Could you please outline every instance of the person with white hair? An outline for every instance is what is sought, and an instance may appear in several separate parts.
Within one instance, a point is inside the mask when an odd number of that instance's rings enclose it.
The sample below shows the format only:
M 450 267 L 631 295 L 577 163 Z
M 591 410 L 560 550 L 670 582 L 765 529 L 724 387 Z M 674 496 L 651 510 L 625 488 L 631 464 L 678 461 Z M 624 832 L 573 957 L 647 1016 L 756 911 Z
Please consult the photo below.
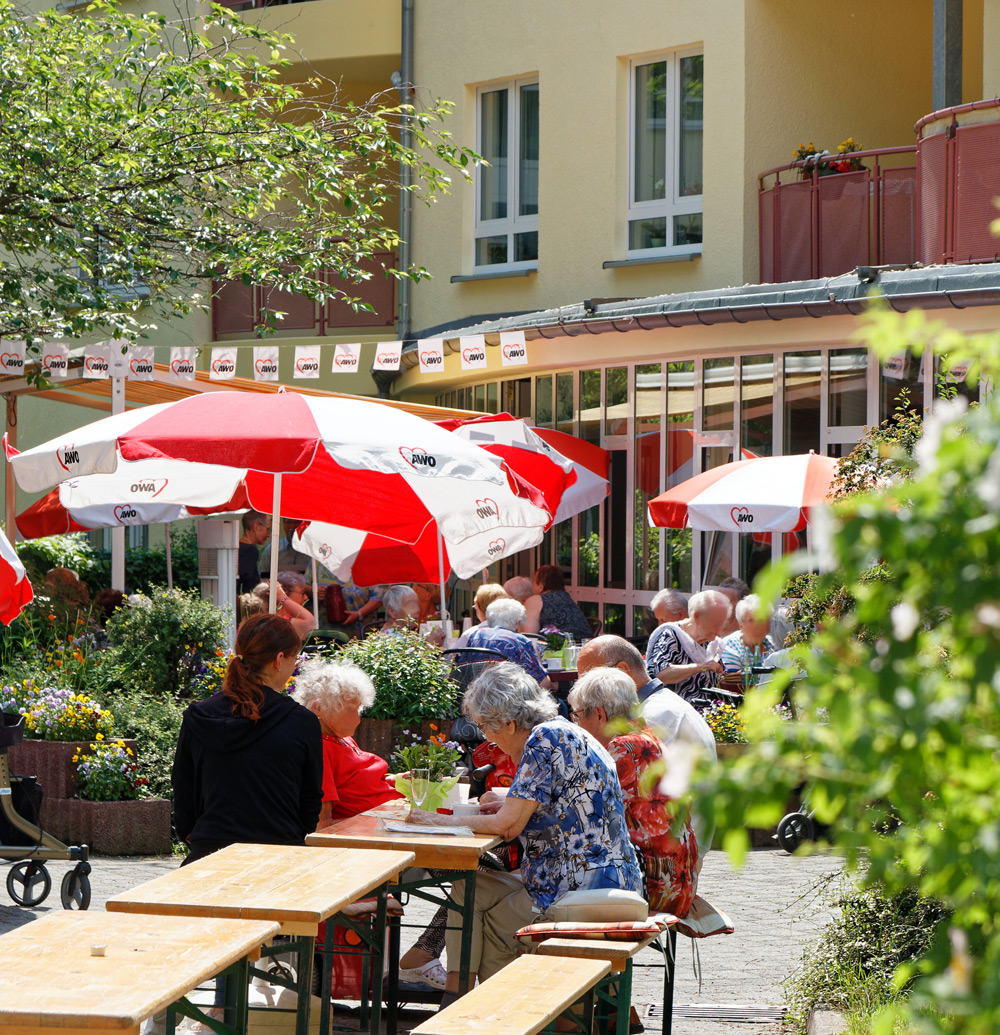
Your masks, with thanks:
M 481 802 L 496 810 L 466 817 L 411 811 L 408 821 L 439 826 L 470 826 L 476 833 L 497 835 L 506 841 L 521 837 L 525 850 L 519 874 L 479 873 L 476 883 L 470 969 L 482 982 L 513 961 L 520 948 L 513 934 L 573 890 L 618 889 L 640 893 L 641 881 L 638 860 L 627 829 L 623 798 L 613 761 L 595 739 L 558 715 L 556 702 L 518 664 L 502 663 L 486 669 L 464 693 L 463 712 L 486 736 L 518 764 L 506 798 L 491 803 L 485 794 Z M 447 931 L 448 991 L 457 994 L 462 931 L 454 927 Z M 451 894 L 458 908 L 462 906 L 466 882 L 456 882 Z
M 762 610 L 760 596 L 751 593 L 736 604 L 735 613 L 738 629 L 722 640 L 721 662 L 726 670 L 732 672 L 743 672 L 747 666 L 760 666 L 765 658 L 777 649 L 770 635 L 770 627 L 773 609 L 769 607 Z M 758 617 L 762 612 L 764 617 Z
M 679 621 L 688 617 L 688 599 L 687 595 L 673 588 L 666 588 L 659 591 L 654 597 L 650 604 L 650 608 L 658 624 L 662 624 Z
M 718 591 L 706 590 L 693 595 L 688 602 L 688 617 L 679 621 L 662 625 L 655 632 L 659 634 L 647 649 L 646 666 L 648 674 L 669 686 L 682 697 L 689 700 L 716 686 L 716 677 L 724 671 L 719 659 L 721 645 L 717 638 L 730 616 L 730 602 L 726 595 Z
M 641 715 L 639 699 L 634 679 L 616 667 L 597 667 L 589 671 L 576 682 L 568 697 L 572 719 L 606 748 L 615 763 L 624 798 L 626 822 L 632 842 L 644 858 L 648 900 L 651 912 L 667 912 L 683 918 L 690 911 L 697 881 L 698 847 L 690 822 L 690 807 L 675 802 L 661 790 L 661 778 L 668 770 L 668 758 L 663 744 Z
M 302 661 L 295 682 L 294 699 L 315 714 L 320 721 L 323 745 L 323 795 L 318 827 L 324 826 L 333 820 L 350 817 L 402 796 L 395 788 L 394 778 L 388 774 L 388 762 L 377 755 L 362 750 L 353 739 L 363 711 L 375 702 L 375 689 L 369 676 L 358 667 L 321 658 Z
M 500 598 L 489 604 L 485 612 L 485 622 L 470 635 L 466 645 L 471 648 L 486 648 L 498 651 L 512 662 L 520 666 L 544 688 L 551 686 L 551 682 L 545 672 L 531 641 L 521 633 L 526 620 L 526 610 L 524 605 L 512 598 Z
M 390 587 L 382 595 L 382 602 L 386 612 L 386 620 L 379 631 L 383 634 L 397 635 L 405 631 L 415 631 L 418 626 L 420 603 L 418 595 L 414 589 L 407 585 L 398 584 Z M 444 640 L 444 632 L 439 626 L 428 631 L 424 638 L 429 643 L 440 647 Z
M 532 580 L 526 576 L 519 575 L 511 578 L 504 582 L 502 587 L 507 595 L 517 600 L 523 604 L 534 592 Z

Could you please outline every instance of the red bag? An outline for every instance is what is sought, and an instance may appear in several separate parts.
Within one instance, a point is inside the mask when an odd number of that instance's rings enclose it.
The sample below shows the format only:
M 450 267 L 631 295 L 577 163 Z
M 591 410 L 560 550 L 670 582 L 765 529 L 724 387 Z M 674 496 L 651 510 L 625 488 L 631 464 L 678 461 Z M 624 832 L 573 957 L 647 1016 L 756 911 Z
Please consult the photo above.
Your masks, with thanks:
M 347 613 L 342 587 L 336 584 L 329 584 L 326 588 L 325 603 L 327 620 L 334 625 L 341 625 L 345 624 Z

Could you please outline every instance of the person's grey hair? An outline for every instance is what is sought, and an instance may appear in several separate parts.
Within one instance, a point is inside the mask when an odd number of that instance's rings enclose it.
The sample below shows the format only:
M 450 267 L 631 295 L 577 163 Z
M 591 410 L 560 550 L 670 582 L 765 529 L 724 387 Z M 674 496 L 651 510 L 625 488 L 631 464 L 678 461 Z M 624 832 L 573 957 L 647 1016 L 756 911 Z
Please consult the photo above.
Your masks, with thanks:
M 279 571 L 277 574 L 277 582 L 285 593 L 289 594 L 295 590 L 307 588 L 308 583 L 305 577 L 300 573 L 292 571 Z
M 242 529 L 246 532 L 250 532 L 255 524 L 260 523 L 266 523 L 268 519 L 268 515 L 254 510 L 248 510 L 242 515 L 241 522 Z
M 524 605 L 515 599 L 507 598 L 502 598 L 489 604 L 486 609 L 485 616 L 486 625 L 492 628 L 498 628 L 516 632 L 526 619 L 527 614 Z
M 509 596 L 523 603 L 529 596 L 533 595 L 534 590 L 532 580 L 525 576 L 515 576 L 503 583 L 503 588 Z
M 749 619 L 754 619 L 761 606 L 761 602 L 760 597 L 756 594 L 751 594 L 739 600 L 735 606 L 735 615 L 736 621 L 740 624 Z M 772 606 L 768 606 L 766 610 L 766 617 L 768 621 L 773 616 L 774 610 Z
M 595 654 L 603 666 L 615 668 L 623 662 L 634 676 L 642 678 L 644 683 L 649 679 L 642 654 L 635 646 L 623 637 L 612 634 L 605 634 L 589 640 L 584 649 L 589 653 Z
M 339 707 L 340 703 L 357 701 L 362 711 L 371 707 L 375 699 L 375 688 L 369 676 L 357 666 L 314 657 L 301 662 L 295 681 L 295 689 L 291 695 L 298 703 L 308 708 L 318 706 L 322 709 Z
M 598 667 L 588 672 L 578 679 L 568 696 L 568 701 L 573 710 L 586 714 L 593 712 L 598 707 L 603 707 L 609 721 L 620 718 L 626 718 L 638 712 L 639 700 L 634 680 L 619 669 L 611 667 Z
M 649 606 L 651 611 L 655 613 L 657 609 L 665 607 L 671 610 L 683 610 L 686 612 L 688 608 L 688 599 L 686 595 L 675 589 L 667 588 L 658 592 L 654 597 Z
M 404 602 L 411 598 L 418 599 L 415 591 L 409 586 L 398 584 L 390 587 L 383 595 L 382 601 L 387 613 L 391 617 L 399 616 L 403 610 Z
M 742 599 L 750 593 L 750 588 L 748 584 L 738 577 L 730 576 L 720 582 L 719 588 L 734 590 L 738 595 L 739 599 Z
M 718 590 L 704 590 L 691 596 L 688 602 L 688 612 L 691 617 L 707 611 L 711 608 L 717 606 L 725 607 L 727 611 L 732 608 L 731 602 L 727 596 Z
M 552 696 L 546 691 L 520 666 L 510 662 L 503 662 L 485 669 L 472 683 L 465 692 L 462 703 L 463 713 L 481 728 L 496 728 L 511 720 L 519 730 L 529 730 L 540 723 L 556 718 L 559 709 Z

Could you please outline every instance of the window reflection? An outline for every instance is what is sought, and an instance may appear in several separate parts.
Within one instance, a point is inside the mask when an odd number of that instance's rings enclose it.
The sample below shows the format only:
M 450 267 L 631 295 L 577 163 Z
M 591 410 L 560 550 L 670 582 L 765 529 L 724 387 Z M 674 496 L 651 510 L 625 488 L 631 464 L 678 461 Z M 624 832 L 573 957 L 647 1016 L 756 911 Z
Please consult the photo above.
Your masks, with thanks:
M 741 418 L 740 443 L 745 458 L 749 454 L 756 456 L 769 456 L 773 454 L 774 364 L 772 355 L 744 357 L 741 362 Z
M 829 424 L 834 427 L 861 426 L 867 424 L 867 370 L 868 364 L 867 349 L 853 349 L 831 350 L 829 354 L 829 398 L 828 402 Z
M 800 454 L 820 450 L 820 414 L 821 356 L 819 352 L 788 353 L 784 357 L 784 371 L 785 387 L 784 392 L 783 451 L 785 455 Z

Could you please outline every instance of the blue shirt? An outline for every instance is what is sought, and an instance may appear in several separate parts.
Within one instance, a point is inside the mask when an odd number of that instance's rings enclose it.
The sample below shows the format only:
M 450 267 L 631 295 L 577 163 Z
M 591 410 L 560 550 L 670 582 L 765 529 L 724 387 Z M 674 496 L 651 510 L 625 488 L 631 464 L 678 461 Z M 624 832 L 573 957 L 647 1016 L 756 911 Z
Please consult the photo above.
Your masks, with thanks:
M 593 888 L 618 888 L 642 893 L 638 861 L 627 828 L 621 787 L 614 762 L 596 739 L 565 719 L 559 718 L 539 724 L 531 730 L 507 796 L 539 803 L 521 833 L 526 847 L 521 869 L 525 889 L 534 904 L 543 911 L 569 891 Z
M 537 681 L 543 680 L 546 675 L 531 640 L 515 632 L 481 625 L 471 633 L 465 646 L 492 649 L 501 653 L 512 662 L 523 668 Z M 475 656 L 469 655 L 471 659 L 475 660 Z

